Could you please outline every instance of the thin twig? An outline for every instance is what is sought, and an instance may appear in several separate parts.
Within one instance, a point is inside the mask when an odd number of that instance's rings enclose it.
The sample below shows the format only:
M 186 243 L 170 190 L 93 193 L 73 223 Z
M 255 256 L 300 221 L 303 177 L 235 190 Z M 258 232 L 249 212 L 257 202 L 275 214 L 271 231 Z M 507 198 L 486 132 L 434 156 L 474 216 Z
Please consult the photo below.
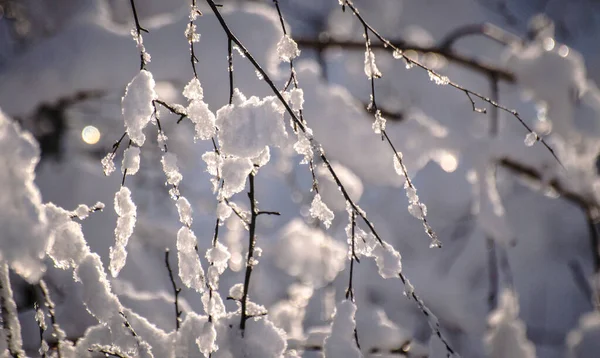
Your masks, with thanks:
M 179 308 L 179 300 L 178 300 L 181 289 L 177 287 L 174 277 L 172 269 L 170 265 L 169 257 L 170 251 L 168 248 L 165 252 L 165 262 L 174 294 L 174 304 L 175 310 L 176 316 L 175 314 L 176 320 L 175 319 L 176 327 L 176 331 L 180 330 L 182 312 Z
M 249 194 L 251 217 L 249 228 L 249 244 L 246 263 L 245 278 L 243 288 L 243 296 L 241 302 L 241 315 L 240 328 L 243 334 L 245 329 L 246 321 L 248 318 L 246 310 L 247 305 L 250 280 L 254 264 L 254 259 L 253 257 L 256 240 L 255 234 L 257 215 L 258 211 L 256 207 L 255 190 L 254 180 L 255 174 L 251 172 L 248 177 L 249 183 Z
M 55 311 L 55 305 L 50 295 L 46 282 L 42 279 L 38 284 L 43 297 L 45 302 L 45 306 L 47 307 L 49 316 L 53 327 L 54 334 L 58 340 L 57 345 L 57 354 L 58 358 L 62 358 L 61 343 L 66 337 L 65 333 L 59 325 L 56 318 Z
M 148 30 L 142 27 L 140 24 L 138 16 L 136 9 L 134 0 L 130 0 L 131 8 L 133 13 L 138 41 L 141 36 L 141 32 L 145 32 L 148 33 Z M 140 66 L 140 70 L 146 69 L 145 68 L 146 62 L 144 56 L 144 52 L 142 49 L 140 52 L 140 59 L 141 63 Z

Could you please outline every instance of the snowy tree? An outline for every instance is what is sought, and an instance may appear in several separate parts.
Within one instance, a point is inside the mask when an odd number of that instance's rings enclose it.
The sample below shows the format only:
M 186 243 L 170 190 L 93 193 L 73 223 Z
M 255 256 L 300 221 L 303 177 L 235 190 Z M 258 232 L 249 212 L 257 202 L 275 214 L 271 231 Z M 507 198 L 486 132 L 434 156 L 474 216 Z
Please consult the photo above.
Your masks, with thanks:
M 600 179 L 597 165 L 600 152 L 600 100 L 597 40 L 599 5 L 584 1 L 463 0 L 418 2 L 392 0 L 144 1 L 106 0 L 0 1 L 0 157 L 4 190 L 0 197 L 0 355 L 12 357 L 351 357 L 374 356 L 441 357 L 596 357 L 600 303 Z

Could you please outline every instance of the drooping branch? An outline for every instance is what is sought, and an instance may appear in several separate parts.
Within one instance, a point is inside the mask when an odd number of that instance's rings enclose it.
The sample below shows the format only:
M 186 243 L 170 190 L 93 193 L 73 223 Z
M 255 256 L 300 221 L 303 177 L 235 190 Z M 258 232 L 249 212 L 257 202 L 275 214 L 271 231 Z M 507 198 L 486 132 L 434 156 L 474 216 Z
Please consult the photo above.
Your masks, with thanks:
M 492 74 L 497 75 L 499 79 L 508 83 L 515 83 L 516 79 L 514 74 L 500 67 L 491 64 L 485 63 L 477 59 L 462 55 L 453 50 L 436 46 L 422 46 L 404 41 L 404 40 L 393 39 L 389 42 L 402 51 L 414 51 L 422 53 L 434 53 L 443 56 L 449 61 L 466 68 L 487 76 Z M 301 48 L 312 49 L 320 51 L 330 48 L 340 48 L 346 50 L 364 51 L 364 42 L 352 40 L 321 39 L 299 38 L 295 40 Z M 386 50 L 385 43 L 379 42 L 372 42 L 371 48 Z
M 441 84 L 447 85 L 462 92 L 470 98 L 472 102 L 471 95 L 503 111 L 512 115 L 530 134 L 534 135 L 535 140 L 541 142 L 559 164 L 564 167 L 557 155 L 554 151 L 543 138 L 533 131 L 516 110 L 509 108 L 479 93 L 469 89 L 451 80 L 417 60 L 405 55 L 402 49 L 396 46 L 384 37 L 361 16 L 359 11 L 350 0 L 344 0 L 341 2 L 343 11 L 347 5 L 366 30 L 375 36 L 378 40 L 382 42 L 384 48 L 392 52 L 396 58 L 402 58 L 410 67 L 415 66 L 424 70 L 433 78 L 435 78 Z

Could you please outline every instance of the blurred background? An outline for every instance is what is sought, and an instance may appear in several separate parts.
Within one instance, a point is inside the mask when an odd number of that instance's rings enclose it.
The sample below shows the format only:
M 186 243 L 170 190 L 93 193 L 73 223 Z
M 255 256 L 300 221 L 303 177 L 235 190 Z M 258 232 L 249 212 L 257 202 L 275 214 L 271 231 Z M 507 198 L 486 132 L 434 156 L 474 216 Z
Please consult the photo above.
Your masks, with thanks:
M 485 338 L 491 313 L 497 309 L 502 290 L 514 290 L 520 302 L 520 316 L 538 357 L 599 357 L 600 321 L 598 306 L 600 260 L 597 225 L 599 211 L 600 93 L 596 85 L 600 80 L 600 2 L 589 0 L 354 0 L 367 22 L 410 57 L 469 89 L 513 109 L 554 149 L 564 168 L 541 143 L 526 146 L 527 132 L 514 116 L 475 98 L 473 105 L 463 91 L 436 84 L 424 70 L 410 66 L 372 38 L 372 46 L 382 78 L 375 81 L 378 106 L 387 120 L 388 133 L 403 157 L 421 199 L 427 206 L 428 220 L 445 246 L 432 250 L 421 223 L 408 212 L 403 178 L 395 173 L 391 150 L 371 128 L 374 116 L 367 111 L 372 88 L 364 72 L 364 40 L 362 24 L 335 0 L 280 0 L 281 10 L 291 36 L 298 44 L 302 54 L 294 63 L 300 87 L 304 90 L 304 116 L 347 186 L 386 240 L 402 253 L 404 272 L 427 305 L 437 315 L 444 333 L 462 357 L 505 356 L 488 354 Z M 34 134 L 42 151 L 35 178 L 44 200 L 71 210 L 81 203 L 105 202 L 106 209 L 83 222 L 86 240 L 108 267 L 109 248 L 114 242 L 113 196 L 122 182 L 119 172 L 105 178 L 100 162 L 124 132 L 120 101 L 126 85 L 139 70 L 139 53 L 131 37 L 132 15 L 128 0 L 0 0 L 0 109 Z M 271 151 L 271 160 L 257 175 L 257 199 L 264 210 L 278 210 L 282 216 L 260 216 L 257 243 L 264 250 L 250 289 L 254 301 L 267 306 L 271 320 L 288 333 L 290 348 L 303 346 L 330 324 L 332 309 L 343 297 L 348 275 L 345 204 L 327 170 L 317 168 L 323 198 L 337 216 L 328 231 L 309 216 L 312 176 L 292 147 L 296 138 L 288 126 L 289 144 Z M 139 212 L 126 267 L 112 282 L 113 290 L 125 305 L 166 331 L 175 328 L 170 283 L 164 261 L 164 248 L 174 249 L 179 224 L 176 207 L 170 198 L 160 160 L 162 154 L 153 127 L 148 129 L 139 174 L 126 178 Z M 405 298 L 401 281 L 380 279 L 375 263 L 363 259 L 354 271 L 358 335 L 364 332 L 364 348 L 392 349 L 410 341 L 414 345 L 408 356 L 446 356 L 415 303 Z M 141 24 L 150 31 L 143 37 L 160 98 L 169 103 L 186 103 L 181 91 L 193 76 L 185 33 L 190 1 L 137 1 Z M 172 151 L 178 155 L 183 176 L 182 192 L 194 207 L 194 230 L 203 251 L 210 246 L 217 203 L 202 155 L 213 148 L 210 142 L 194 141 L 191 123 L 164 111 L 161 120 Z M 280 63 L 275 49 L 282 33 L 273 1 L 219 1 L 229 24 L 281 89 L 289 77 L 289 63 Z M 199 0 L 197 67 L 208 107 L 214 112 L 228 101 L 227 40 L 209 8 Z M 50 261 L 46 277 L 57 303 L 57 318 L 74 341 L 95 321 L 85 311 L 70 273 L 53 267 Z M 233 255 L 221 282 L 222 296 L 234 284 L 242 281 L 248 233 L 234 216 L 225 223 L 220 236 Z M 39 344 L 33 308 L 37 291 L 14 278 L 26 345 L 34 352 Z M 270 96 L 269 90 L 244 57 L 234 54 L 235 86 L 248 96 Z M 184 289 L 184 310 L 202 312 L 199 295 Z M 232 198 L 241 208 L 249 209 L 244 191 Z M 115 162 L 120 165 L 123 151 L 119 149 Z

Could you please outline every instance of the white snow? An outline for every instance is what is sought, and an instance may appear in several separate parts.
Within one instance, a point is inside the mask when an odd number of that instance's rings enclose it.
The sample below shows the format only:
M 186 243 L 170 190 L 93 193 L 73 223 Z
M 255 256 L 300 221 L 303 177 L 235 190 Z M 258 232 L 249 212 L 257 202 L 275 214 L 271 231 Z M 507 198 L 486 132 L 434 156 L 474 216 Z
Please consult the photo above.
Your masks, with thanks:
M 300 55 L 300 51 L 296 42 L 288 35 L 282 36 L 277 45 L 277 52 L 280 60 L 285 62 L 289 62 Z
M 8 118 L 0 111 L 0 167 L 0 181 L 3 185 L 3 193 L 0 197 L 0 207 L 4 209 L 0 218 L 0 226 L 3 230 L 0 240 L 0 261 L 9 264 L 12 269 L 29 281 L 34 282 L 40 278 L 45 269 L 41 261 L 47 248 L 51 243 L 48 238 L 46 216 L 42 205 L 40 192 L 34 183 L 35 175 L 34 170 L 39 158 L 39 148 L 33 136 L 28 132 L 24 131 L 14 122 Z
M 367 48 L 365 52 L 364 67 L 364 72 L 369 79 L 376 78 L 380 78 L 382 75 L 377 66 L 375 60 L 375 55 L 371 49 Z
M 253 171 L 253 164 L 250 159 L 244 158 L 230 157 L 224 159 L 222 166 L 221 174 L 224 184 L 222 191 L 223 197 L 228 198 L 237 193 L 241 192 L 245 187 L 247 176 Z
M 324 356 L 330 358 L 343 357 L 354 358 L 363 356 L 358 348 L 354 339 L 354 330 L 356 326 L 355 316 L 357 308 L 355 304 L 348 300 L 343 300 L 336 305 L 336 307 L 331 328 L 331 335 L 326 338 L 324 342 Z
M 197 239 L 194 233 L 188 227 L 182 226 L 177 234 L 177 240 L 179 275 L 184 285 L 201 293 L 205 291 L 205 275 L 200 260 L 196 251 Z
M 191 227 L 193 219 L 193 211 L 191 205 L 185 197 L 181 196 L 176 200 L 176 206 L 178 211 L 179 217 L 180 222 L 186 226 Z
M 138 171 L 140 167 L 140 147 L 130 146 L 124 152 L 123 156 L 123 160 L 121 169 L 124 174 L 126 170 L 127 175 L 135 175 Z
M 122 112 L 125 122 L 125 128 L 130 139 L 138 146 L 143 146 L 146 138 L 143 131 L 146 126 L 150 121 L 154 108 L 152 104 L 155 99 L 157 99 L 157 95 L 154 89 L 155 82 L 151 73 L 145 70 L 141 70 L 126 87 L 125 94 L 122 100 Z
M 277 98 L 273 96 L 264 97 L 263 99 L 253 96 L 247 99 L 239 89 L 234 89 L 233 105 L 227 105 L 218 110 L 216 122 L 219 129 L 219 142 L 223 153 L 245 158 L 256 158 L 266 146 L 274 146 L 278 147 L 284 144 L 287 137 L 283 119 L 283 109 Z
M 163 170 L 167 178 L 167 183 L 171 185 L 178 186 L 182 179 L 182 175 L 179 171 L 179 168 L 177 162 L 177 157 L 173 152 L 169 152 L 164 154 L 161 160 L 162 166 L 163 166 Z
M 309 212 L 312 217 L 318 219 L 323 223 L 326 228 L 329 228 L 334 218 L 334 214 L 322 200 L 320 194 L 315 194 L 311 204 Z
M 131 191 L 123 185 L 115 195 L 114 202 L 115 211 L 118 216 L 115 231 L 115 245 L 110 248 L 110 270 L 113 277 L 116 277 L 124 266 L 127 255 L 126 247 L 129 239 L 133 233 L 136 222 L 137 213 L 137 209 L 131 198 Z

